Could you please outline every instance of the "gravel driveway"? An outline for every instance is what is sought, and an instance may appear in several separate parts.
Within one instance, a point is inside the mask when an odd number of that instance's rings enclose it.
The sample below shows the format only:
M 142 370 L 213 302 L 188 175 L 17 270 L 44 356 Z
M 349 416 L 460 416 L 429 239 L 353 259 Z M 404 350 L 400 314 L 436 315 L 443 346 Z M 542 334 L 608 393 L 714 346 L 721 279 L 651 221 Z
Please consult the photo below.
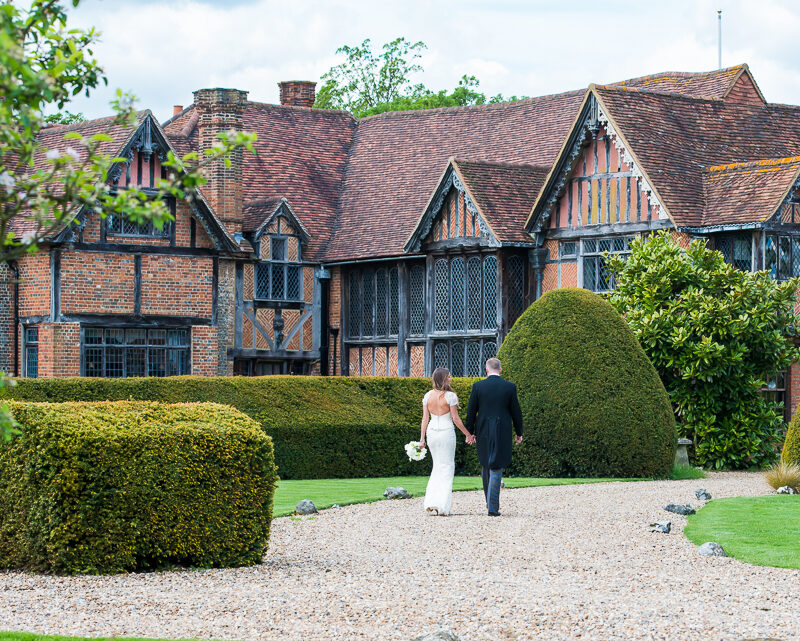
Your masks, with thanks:
M 424 517 L 421 499 L 377 503 L 327 510 L 312 520 L 277 519 L 264 565 L 253 568 L 137 574 L 108 577 L 59 577 L 0 572 L 0 628 L 69 635 L 305 640 L 332 639 L 405 640 L 446 625 L 464 641 L 516 639 L 588 640 L 637 639 L 691 640 L 800 639 L 800 571 L 755 567 L 728 558 L 701 557 L 681 533 L 686 518 L 662 511 L 665 503 L 697 503 L 693 490 L 704 486 L 716 497 L 765 494 L 769 489 L 758 474 L 718 472 L 703 480 L 603 484 L 504 490 L 501 497 L 502 518 L 486 518 L 482 492 L 463 492 L 455 494 L 452 517 Z M 648 523 L 657 520 L 672 520 L 672 535 L 650 533 Z

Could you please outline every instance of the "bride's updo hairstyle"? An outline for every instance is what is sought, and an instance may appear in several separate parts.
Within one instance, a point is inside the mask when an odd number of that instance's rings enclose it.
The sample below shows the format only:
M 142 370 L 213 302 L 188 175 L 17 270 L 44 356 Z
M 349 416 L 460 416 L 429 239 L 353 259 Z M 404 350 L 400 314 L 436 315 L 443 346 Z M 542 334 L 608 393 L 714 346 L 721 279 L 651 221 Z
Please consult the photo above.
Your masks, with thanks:
M 440 367 L 435 369 L 432 376 L 433 389 L 442 392 L 453 392 L 451 386 L 447 383 L 447 379 L 450 374 L 449 369 Z

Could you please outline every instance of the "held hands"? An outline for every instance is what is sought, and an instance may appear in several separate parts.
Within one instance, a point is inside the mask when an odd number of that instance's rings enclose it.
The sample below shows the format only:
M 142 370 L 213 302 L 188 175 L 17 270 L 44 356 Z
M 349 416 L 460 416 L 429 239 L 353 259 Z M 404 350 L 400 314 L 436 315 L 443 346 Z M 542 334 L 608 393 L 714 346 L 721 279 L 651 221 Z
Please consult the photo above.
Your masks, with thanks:
M 517 445 L 521 444 L 523 440 L 523 436 L 521 435 L 515 437 L 515 442 Z
M 465 437 L 465 441 L 467 445 L 472 445 L 476 443 L 476 438 L 474 434 L 467 434 Z

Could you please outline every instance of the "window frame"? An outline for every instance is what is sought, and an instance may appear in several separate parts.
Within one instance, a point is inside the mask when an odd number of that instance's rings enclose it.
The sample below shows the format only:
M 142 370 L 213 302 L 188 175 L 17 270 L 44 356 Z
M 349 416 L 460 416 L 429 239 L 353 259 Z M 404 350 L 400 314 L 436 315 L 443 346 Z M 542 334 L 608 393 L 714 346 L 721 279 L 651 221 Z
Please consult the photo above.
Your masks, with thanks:
M 399 334 L 400 316 L 400 300 L 399 267 L 395 265 L 379 265 L 375 267 L 367 267 L 349 270 L 346 278 L 348 308 L 347 321 L 347 340 L 358 341 L 364 339 L 397 339 Z M 384 284 L 382 296 L 378 295 L 379 274 L 381 274 Z M 369 318 L 370 332 L 365 334 L 365 322 Z M 355 326 L 354 319 L 358 319 L 358 331 L 354 332 Z M 369 298 L 365 296 L 367 282 L 369 286 Z M 364 305 L 369 301 L 369 311 Z M 380 311 L 382 318 L 378 318 Z
M 588 287 L 586 278 L 587 268 L 587 262 L 594 265 L 594 283 L 598 283 L 601 277 L 600 271 L 605 263 L 606 254 L 626 257 L 630 255 L 630 243 L 638 236 L 635 234 L 624 234 L 584 238 L 580 239 L 579 251 L 581 287 L 596 293 L 607 293 L 614 289 L 613 276 L 609 275 L 606 281 L 607 288 Z M 601 249 L 601 243 L 610 242 L 609 249 Z M 616 241 L 622 241 L 622 249 L 617 249 Z M 588 248 L 593 244 L 593 249 Z
M 433 262 L 433 313 L 431 333 L 434 336 L 461 336 L 480 335 L 498 332 L 498 305 L 503 295 L 498 290 L 498 280 L 497 273 L 499 261 L 496 253 L 471 253 L 469 254 L 447 254 L 435 256 Z M 454 265 L 463 263 L 463 273 L 456 276 L 463 279 L 463 286 L 454 287 Z M 455 309 L 463 309 L 463 322 L 454 322 L 454 313 Z M 453 301 L 453 294 L 457 290 L 463 298 L 463 306 L 460 301 L 457 307 Z M 487 295 L 487 289 L 492 289 L 493 301 Z M 473 283 L 477 273 L 478 287 Z M 441 291 L 447 291 L 442 298 Z
M 800 275 L 800 234 L 771 232 L 766 232 L 763 238 L 763 255 L 764 269 L 769 272 L 771 277 L 775 280 L 781 282 Z M 789 251 L 788 274 L 782 274 L 781 265 L 783 256 L 782 241 L 786 240 Z M 774 255 L 771 259 L 769 255 L 771 250 Z M 770 243 L 774 244 L 774 248 L 770 250 Z
M 81 375 L 86 377 L 104 378 L 153 377 L 158 378 L 191 374 L 191 327 L 153 327 L 131 326 L 118 327 L 98 326 L 82 326 L 80 347 L 81 367 Z M 143 352 L 142 373 L 137 369 L 135 373 L 129 374 L 130 361 L 129 356 L 135 351 Z M 109 350 L 119 351 L 120 375 L 109 375 Z M 174 373 L 168 373 L 171 366 L 171 356 L 177 353 L 183 354 L 182 363 L 183 367 Z M 163 374 L 153 373 L 153 364 L 158 365 L 153 358 L 156 353 L 163 355 Z M 179 344 L 170 344 L 171 332 L 182 332 L 185 340 Z M 90 352 L 94 353 L 99 352 L 99 373 L 95 373 L 93 365 L 90 360 Z M 121 332 L 122 342 L 109 341 L 108 336 L 112 333 Z M 89 342 L 89 332 L 100 332 L 100 342 Z M 163 331 L 163 343 L 151 341 L 151 335 Z M 133 342 L 140 339 L 128 338 L 136 332 L 144 332 L 144 342 Z
M 269 259 L 262 259 L 255 263 L 253 293 L 254 300 L 269 302 L 304 302 L 304 272 L 302 260 L 302 249 L 300 237 L 294 234 L 271 233 L 263 235 L 259 241 L 259 255 L 263 254 L 261 243 L 269 243 Z M 288 255 L 290 238 L 296 238 L 297 260 L 290 260 Z M 274 258 L 277 245 L 282 248 L 283 259 Z M 275 287 L 276 282 L 275 278 L 277 271 L 281 272 L 280 283 L 280 288 Z M 259 284 L 263 278 L 268 282 L 263 289 Z M 267 296 L 260 296 L 264 292 Z
M 103 219 L 105 235 L 118 238 L 140 238 L 166 240 L 172 239 L 175 229 L 176 202 L 174 198 L 167 198 L 165 202 L 173 218 L 171 221 L 165 221 L 161 229 L 157 229 L 152 221 L 148 221 L 143 223 L 134 223 L 128 220 L 123 216 L 117 216 L 110 214 Z M 126 223 L 130 225 L 135 225 L 136 231 L 130 232 L 124 231 Z M 118 222 L 120 226 L 120 231 L 117 231 L 111 227 Z
M 25 366 L 25 378 L 38 378 L 39 360 L 39 326 L 23 326 L 25 354 L 24 362 Z M 35 360 L 33 364 L 35 370 L 31 375 L 31 354 L 35 354 Z M 31 337 L 33 333 L 34 338 Z

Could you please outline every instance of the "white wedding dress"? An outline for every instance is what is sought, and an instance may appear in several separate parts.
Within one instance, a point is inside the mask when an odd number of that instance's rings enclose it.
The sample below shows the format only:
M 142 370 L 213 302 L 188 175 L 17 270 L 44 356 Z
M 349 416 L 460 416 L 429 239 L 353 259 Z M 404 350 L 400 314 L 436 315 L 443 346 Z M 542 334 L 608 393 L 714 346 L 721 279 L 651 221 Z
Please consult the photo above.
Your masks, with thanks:
M 430 418 L 426 433 L 426 440 L 433 462 L 433 467 L 427 486 L 424 504 L 425 509 L 435 508 L 439 515 L 450 515 L 452 500 L 452 490 L 455 467 L 455 458 L 456 442 L 455 427 L 450 412 L 438 416 L 430 412 Z M 445 392 L 445 400 L 450 407 L 459 405 L 457 395 L 453 392 Z M 427 392 L 423 400 L 423 408 L 427 406 L 428 400 L 436 391 L 432 390 Z

